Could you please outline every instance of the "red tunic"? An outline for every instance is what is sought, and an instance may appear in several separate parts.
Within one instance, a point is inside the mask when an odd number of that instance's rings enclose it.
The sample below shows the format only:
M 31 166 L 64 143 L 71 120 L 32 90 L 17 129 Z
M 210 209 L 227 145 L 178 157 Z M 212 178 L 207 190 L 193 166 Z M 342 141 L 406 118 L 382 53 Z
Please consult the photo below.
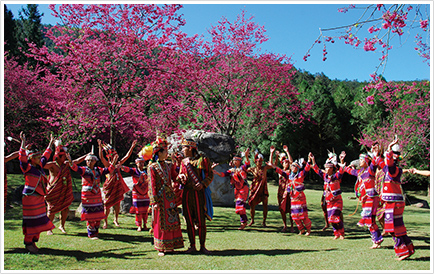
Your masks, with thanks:
M 23 205 L 23 224 L 22 226 L 26 244 L 31 244 L 31 238 L 34 237 L 39 238 L 39 234 L 42 232 L 54 229 L 55 227 L 46 214 L 46 209 L 44 197 L 46 193 L 46 187 L 48 180 L 44 173 L 43 168 L 46 164 L 51 153 L 51 149 L 48 147 L 41 157 L 41 162 L 40 166 L 34 166 L 29 163 L 26 151 L 22 148 L 20 148 L 19 155 L 20 167 L 24 174 L 25 184 L 23 191 L 22 203 Z
M 178 210 L 176 203 L 176 195 L 174 190 L 172 187 L 172 179 L 177 177 L 176 168 L 173 164 L 162 161 L 163 162 L 153 163 L 148 167 L 149 185 L 149 193 L 151 205 L 153 205 L 152 222 L 155 249 L 161 251 L 167 251 L 184 247 Z
M 72 181 L 69 167 L 67 165 L 59 166 L 60 169 L 54 181 L 50 179 L 47 188 L 47 194 L 45 198 L 47 205 L 49 213 L 54 214 L 64 210 L 70 206 L 74 199 L 73 195 L 72 186 Z

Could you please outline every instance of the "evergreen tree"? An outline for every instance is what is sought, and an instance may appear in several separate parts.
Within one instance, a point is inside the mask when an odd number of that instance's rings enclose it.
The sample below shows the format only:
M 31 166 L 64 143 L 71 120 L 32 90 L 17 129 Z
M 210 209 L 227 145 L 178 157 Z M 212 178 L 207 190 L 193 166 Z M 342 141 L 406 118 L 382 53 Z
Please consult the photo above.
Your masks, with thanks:
M 14 20 L 12 12 L 8 10 L 6 5 L 4 5 L 4 38 L 5 46 L 4 44 L 5 55 L 7 51 L 8 52 L 7 56 L 17 56 L 18 52 L 17 45 L 17 41 L 15 35 L 16 29 L 15 20 Z
M 39 13 L 38 9 L 38 5 L 34 4 L 27 4 L 26 8 L 22 8 L 19 12 L 19 19 L 20 20 L 16 21 L 17 25 L 17 44 L 21 51 L 21 55 L 19 57 L 19 62 L 22 64 L 28 61 L 31 67 L 35 67 L 37 61 L 32 58 L 29 58 L 25 56 L 29 48 L 28 43 L 34 43 L 38 47 L 42 47 L 44 44 L 42 29 L 41 19 L 43 15 Z

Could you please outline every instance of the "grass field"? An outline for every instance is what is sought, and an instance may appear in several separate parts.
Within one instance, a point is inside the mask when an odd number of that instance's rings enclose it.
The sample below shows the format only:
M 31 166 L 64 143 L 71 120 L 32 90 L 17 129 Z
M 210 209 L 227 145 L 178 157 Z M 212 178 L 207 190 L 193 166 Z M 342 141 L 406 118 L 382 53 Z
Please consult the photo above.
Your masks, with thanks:
M 214 207 L 214 221 L 207 222 L 207 248 L 212 251 L 212 255 L 206 256 L 200 253 L 191 255 L 178 254 L 159 257 L 151 244 L 151 237 L 148 231 L 137 232 L 134 223 L 134 215 L 120 215 L 120 229 L 113 225 L 113 215 L 109 215 L 109 227 L 105 230 L 100 229 L 100 240 L 92 241 L 87 238 L 85 223 L 76 218 L 66 223 L 67 234 L 63 234 L 56 228 L 52 237 L 43 232 L 39 241 L 40 255 L 29 254 L 24 248 L 22 229 L 22 207 L 14 203 L 12 208 L 7 210 L 4 219 L 3 243 L 4 249 L 4 270 L 289 270 L 411 270 L 432 270 L 430 239 L 431 224 L 430 219 L 430 209 L 407 206 L 404 213 L 404 220 L 409 236 L 415 245 L 416 253 L 408 259 L 400 262 L 394 260 L 394 242 L 390 236 L 386 237 L 381 249 L 374 250 L 368 249 L 372 245 L 368 229 L 357 227 L 356 223 L 360 217 L 360 206 L 355 216 L 348 216 L 356 209 L 357 201 L 347 198 L 355 195 L 349 191 L 343 193 L 344 207 L 344 221 L 346 237 L 344 240 L 333 240 L 332 228 L 322 232 L 324 221 L 320 205 L 321 191 L 316 187 L 307 186 L 306 194 L 309 212 L 309 217 L 312 221 L 312 233 L 309 237 L 295 233 L 281 233 L 282 223 L 277 206 L 277 186 L 273 180 L 269 184 L 269 210 L 266 229 L 261 227 L 262 217 L 262 206 L 257 206 L 255 224 L 242 231 L 236 230 L 239 226 L 239 218 L 233 207 Z M 22 175 L 8 174 L 8 185 L 21 183 Z M 189 245 L 184 223 L 182 223 L 185 251 Z M 427 200 L 427 197 L 414 195 L 412 197 Z M 73 202 L 72 209 L 77 208 L 78 204 Z M 57 227 L 59 222 L 56 218 L 54 223 Z

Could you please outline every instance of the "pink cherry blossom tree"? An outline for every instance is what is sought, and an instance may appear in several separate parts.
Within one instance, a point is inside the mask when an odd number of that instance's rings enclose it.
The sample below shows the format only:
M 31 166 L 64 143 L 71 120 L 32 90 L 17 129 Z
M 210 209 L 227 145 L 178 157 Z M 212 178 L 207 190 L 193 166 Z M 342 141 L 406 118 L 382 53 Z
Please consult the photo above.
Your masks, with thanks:
M 56 94 L 52 86 L 46 83 L 39 75 L 43 72 L 43 68 L 37 66 L 31 70 L 28 68 L 29 64 L 20 65 L 16 59 L 10 59 L 5 57 L 4 62 L 4 133 L 5 137 L 10 136 L 19 140 L 19 132 L 24 131 L 30 143 L 35 143 L 41 150 L 47 145 L 50 132 L 52 132 L 52 128 L 39 118 L 46 117 L 51 112 L 50 107 L 46 103 L 48 98 L 53 98 Z
M 366 98 L 367 104 L 360 103 L 360 107 L 365 108 L 369 108 L 376 104 L 383 105 L 387 114 L 387 118 L 383 120 L 381 124 L 377 125 L 373 128 L 368 127 L 363 131 L 359 142 L 363 145 L 370 147 L 375 141 L 379 141 L 385 148 L 393 139 L 396 134 L 400 139 L 399 143 L 403 149 L 404 163 L 408 162 L 411 158 L 416 157 L 423 161 L 429 160 L 430 152 L 430 91 L 429 82 L 424 81 L 419 83 L 408 84 L 404 83 L 386 82 L 379 78 L 377 78 L 364 88 L 368 95 Z M 426 168 L 429 166 L 425 165 L 421 168 Z
M 173 38 L 179 35 L 179 27 L 186 23 L 177 13 L 181 5 L 91 5 L 65 4 L 58 7 L 50 5 L 53 15 L 60 19 L 62 23 L 48 30 L 47 35 L 55 43 L 55 51 L 49 52 L 46 47 L 38 48 L 33 45 L 31 55 L 52 68 L 50 83 L 57 88 L 58 92 L 64 94 L 64 100 L 50 102 L 55 110 L 47 117 L 46 121 L 61 128 L 62 136 L 72 142 L 85 143 L 105 133 L 109 134 L 109 142 L 116 147 L 116 140 L 123 136 L 130 138 L 142 137 L 148 139 L 155 135 L 155 130 L 166 124 L 166 118 L 155 120 L 151 117 L 160 111 L 156 105 L 160 101 L 154 90 L 158 89 L 162 62 L 173 44 Z
M 235 21 L 231 23 L 228 19 L 223 18 L 209 30 L 210 39 L 206 42 L 199 37 L 194 37 L 184 43 L 180 43 L 179 51 L 176 57 L 169 60 L 178 63 L 170 66 L 178 70 L 173 75 L 182 76 L 177 82 L 182 92 L 178 93 L 179 102 L 183 104 L 184 109 L 191 111 L 194 115 L 190 117 L 185 116 L 186 123 L 195 127 L 239 137 L 239 141 L 249 142 L 248 138 L 257 138 L 257 134 L 253 136 L 248 136 L 240 132 L 254 132 L 271 134 L 283 119 L 288 119 L 294 123 L 298 123 L 304 119 L 304 113 L 310 106 L 301 102 L 297 99 L 297 90 L 291 83 L 291 79 L 295 71 L 290 59 L 286 56 L 269 53 L 260 53 L 259 45 L 268 40 L 264 27 L 257 24 L 253 21 L 253 17 L 247 18 L 243 10 Z

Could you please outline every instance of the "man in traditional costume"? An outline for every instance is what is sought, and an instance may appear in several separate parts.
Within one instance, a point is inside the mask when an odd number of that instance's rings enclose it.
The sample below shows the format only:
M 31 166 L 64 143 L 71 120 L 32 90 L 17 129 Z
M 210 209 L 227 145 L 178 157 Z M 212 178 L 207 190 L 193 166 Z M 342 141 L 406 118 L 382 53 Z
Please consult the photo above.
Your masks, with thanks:
M 103 229 L 106 229 L 108 225 L 107 220 L 110 213 L 111 206 L 114 208 L 114 222 L 115 226 L 119 227 L 118 217 L 120 212 L 120 203 L 124 198 L 124 194 L 130 190 L 124 181 L 122 177 L 120 172 L 120 168 L 116 168 L 112 171 L 106 175 L 106 179 L 103 185 L 104 201 L 104 207 L 106 218 L 104 221 Z M 102 164 L 106 167 L 108 167 L 114 156 L 118 155 L 117 151 L 110 145 L 98 140 L 99 148 L 99 155 L 101 159 Z M 134 148 L 137 142 L 138 141 L 134 140 L 128 152 L 119 162 L 114 164 L 115 166 L 119 166 L 124 164 L 131 155 Z M 106 151 L 107 160 L 105 159 L 102 150 Z
M 86 166 L 79 166 L 71 160 L 68 153 L 67 156 L 71 169 L 79 173 L 82 178 L 81 203 L 82 203 L 81 221 L 87 221 L 87 227 L 88 237 L 93 240 L 97 240 L 98 239 L 100 223 L 102 219 L 106 219 L 100 186 L 102 176 L 112 172 L 115 168 L 113 164 L 117 161 L 118 157 L 117 155 L 114 157 L 112 162 L 108 168 L 102 168 L 95 165 L 98 159 L 93 153 L 93 148 L 91 153 L 85 156 Z
M 287 232 L 287 221 L 286 214 L 289 213 L 289 218 L 291 225 L 290 232 L 294 232 L 293 224 L 293 220 L 291 216 L 291 200 L 286 189 L 288 179 L 278 173 L 279 179 L 279 184 L 277 194 L 277 198 L 279 207 L 279 211 L 281 215 L 283 223 L 283 227 L 281 232 Z M 279 153 L 274 149 L 273 149 L 276 153 L 276 160 L 273 162 L 272 158 L 273 154 L 270 154 L 270 163 L 273 163 L 276 167 L 279 160 L 281 164 L 283 172 L 290 172 L 290 165 L 292 162 L 292 158 L 290 154 L 286 145 L 285 144 L 283 148 L 286 153 Z M 272 145 L 271 148 L 275 148 Z
M 312 153 L 309 153 L 309 162 L 313 162 L 313 169 L 324 181 L 324 194 L 327 205 L 328 222 L 333 226 L 334 235 L 335 235 L 334 239 L 344 239 L 344 226 L 342 218 L 343 201 L 342 199 L 340 185 L 344 172 L 342 166 L 337 170 L 337 158 L 336 154 L 330 152 L 329 157 L 326 161 L 325 166 L 325 172 L 319 169 L 319 168 L 316 164 L 314 156 Z M 341 153 L 340 158 L 344 157 L 344 153 Z
M 255 163 L 255 167 L 249 167 L 246 172 L 253 174 L 252 183 L 250 187 L 250 195 L 248 201 L 250 208 L 251 222 L 246 226 L 250 226 L 254 224 L 255 210 L 256 205 L 262 202 L 263 206 L 263 218 L 262 227 L 266 227 L 266 222 L 268 211 L 268 198 L 269 196 L 267 180 L 267 170 L 271 169 L 271 167 L 267 165 L 263 165 L 263 155 L 256 151 L 254 158 Z
M 187 229 L 190 245 L 186 253 L 191 253 L 196 252 L 195 237 L 195 223 L 197 227 L 200 245 L 200 252 L 207 254 L 211 252 L 207 250 L 205 246 L 206 236 L 206 217 L 210 220 L 212 219 L 212 200 L 210 200 L 210 192 L 208 193 L 209 197 L 206 197 L 206 190 L 213 180 L 213 174 L 210 161 L 208 157 L 200 155 L 197 149 L 197 143 L 190 139 L 183 139 L 181 143 L 183 153 L 185 157 L 182 161 L 179 173 L 179 177 L 183 186 L 182 201 L 183 214 L 187 224 Z
M 173 182 L 177 177 L 176 166 L 166 161 L 168 154 L 168 145 L 165 139 L 157 137 L 156 141 L 152 143 L 153 149 L 151 162 L 148 167 L 149 185 L 149 192 L 150 202 L 152 209 L 152 228 L 154 240 L 154 248 L 159 251 L 158 255 L 163 256 L 167 253 L 174 252 L 174 249 L 184 248 L 180 222 L 179 213 L 176 203 L 177 198 L 173 187 Z
M 145 167 L 146 160 L 140 156 L 135 160 L 136 168 L 130 168 L 126 166 L 122 166 L 121 170 L 131 175 L 133 180 L 132 198 L 134 210 L 135 215 L 136 213 L 135 223 L 137 227 L 137 231 L 142 231 L 142 222 L 143 224 L 143 229 L 147 230 L 147 224 L 149 204 L 150 203 L 148 191 L 148 180 L 147 171 Z
M 404 170 L 398 166 L 399 161 L 400 159 L 401 149 L 398 143 L 399 139 L 395 137 L 395 140 L 390 143 L 385 154 L 385 162 L 383 162 L 381 156 L 379 158 L 378 147 L 373 148 L 376 153 L 375 164 L 382 168 L 385 174 L 383 186 L 381 195 L 381 199 L 384 203 L 385 212 L 384 215 L 385 218 L 384 223 L 385 223 L 384 230 L 392 235 L 395 242 L 395 253 L 398 258 L 396 260 L 403 260 L 414 254 L 414 246 L 410 238 L 408 237 L 406 228 L 403 221 L 403 216 L 405 205 L 404 197 L 401 185 L 403 183 L 401 179 L 402 174 L 411 170 Z
M 67 156 L 66 158 L 67 148 L 62 146 L 60 140 L 55 140 L 55 153 L 52 161 L 47 163 L 44 168 L 49 170 L 49 180 L 47 188 L 47 193 L 45 197 L 47 204 L 47 214 L 51 221 L 53 221 L 56 213 L 60 212 L 60 225 L 58 228 L 64 233 L 66 233 L 65 224 L 69 211 L 69 207 L 72 203 L 74 199 L 73 195 L 71 174 L 70 173 L 70 169 L 67 163 Z M 74 161 L 78 164 L 82 162 L 86 156 L 86 154 Z M 47 231 L 47 235 L 51 235 L 54 233 L 51 230 Z
M 247 170 L 250 166 L 250 162 L 248 157 L 249 153 L 249 149 L 247 149 L 244 154 L 245 158 L 245 162 L 241 167 L 242 158 L 238 156 L 234 156 L 232 160 L 232 167 L 224 172 L 219 172 L 213 169 L 213 173 L 221 177 L 225 177 L 230 176 L 230 184 L 234 187 L 235 203 L 235 212 L 240 215 L 241 226 L 237 229 L 242 230 L 246 227 L 248 219 L 246 213 L 246 204 L 248 197 L 249 190 L 249 186 L 247 180 Z M 213 165 L 213 167 L 217 165 Z
M 345 167 L 344 171 L 349 174 L 357 177 L 357 179 L 355 187 L 356 195 L 361 202 L 362 206 L 361 218 L 357 224 L 359 227 L 368 226 L 373 244 L 370 248 L 373 249 L 380 248 L 383 241 L 383 238 L 376 222 L 376 215 L 379 203 L 379 194 L 375 187 L 375 180 L 376 168 L 372 162 L 372 157 L 368 154 L 363 153 L 359 155 L 360 170 L 351 166 Z M 341 158 L 341 164 L 343 164 L 344 158 Z
M 24 174 L 25 183 L 23 191 L 22 203 L 23 209 L 23 223 L 22 225 L 24 237 L 24 243 L 28 251 L 32 253 L 37 253 L 39 250 L 35 243 L 39 241 L 40 234 L 41 232 L 51 230 L 55 227 L 48 217 L 47 217 L 44 197 L 46 194 L 46 188 L 48 181 L 43 168 L 47 163 L 52 151 L 50 148 L 54 140 L 52 134 L 51 136 L 49 145 L 43 154 L 33 145 L 26 146 L 26 139 L 25 135 L 22 131 L 20 134 L 21 141 L 21 146 L 19 152 L 19 158 L 21 170 Z

